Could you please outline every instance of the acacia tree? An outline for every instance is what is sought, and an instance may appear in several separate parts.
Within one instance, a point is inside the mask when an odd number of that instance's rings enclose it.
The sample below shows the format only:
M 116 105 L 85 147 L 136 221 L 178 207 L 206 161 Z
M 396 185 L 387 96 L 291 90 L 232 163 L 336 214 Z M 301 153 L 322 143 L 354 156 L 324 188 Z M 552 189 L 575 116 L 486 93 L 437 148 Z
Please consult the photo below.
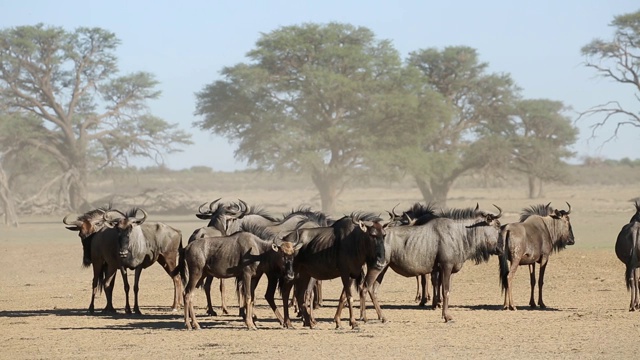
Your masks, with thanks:
M 383 116 L 372 111 L 374 107 L 382 112 L 389 103 L 400 99 L 394 96 L 388 98 L 382 95 L 401 85 L 402 69 L 400 57 L 388 40 L 376 40 L 370 29 L 339 23 L 330 23 L 325 25 L 309 24 L 282 27 L 260 37 L 255 48 L 247 54 L 250 61 L 225 68 L 221 72 L 223 79 L 213 82 L 197 94 L 196 114 L 204 118 L 195 125 L 238 142 L 236 156 L 261 169 L 273 170 L 286 169 L 309 173 L 320 194 L 323 212 L 334 212 L 336 198 L 347 181 L 364 169 L 368 151 L 375 145 L 372 137 L 371 116 Z
M 612 40 L 595 39 L 581 49 L 582 55 L 586 57 L 585 66 L 592 68 L 601 76 L 630 87 L 634 93 L 636 101 L 640 98 L 640 11 L 637 12 L 616 16 L 610 25 L 615 29 Z M 581 117 L 596 115 L 603 117 L 592 126 L 592 136 L 599 129 L 611 121 L 615 121 L 616 127 L 610 139 L 615 137 L 622 126 L 630 126 L 640 128 L 640 112 L 632 106 L 622 104 L 617 100 L 611 100 L 581 113 Z
M 416 150 L 413 154 L 417 160 L 407 164 L 404 170 L 413 176 L 425 200 L 445 206 L 447 194 L 457 178 L 470 171 L 484 168 L 493 164 L 499 164 L 508 154 L 505 140 L 496 130 L 506 123 L 517 95 L 518 89 L 508 74 L 487 74 L 487 64 L 479 61 L 476 50 L 465 46 L 445 47 L 442 51 L 434 48 L 412 52 L 408 59 L 408 66 L 420 70 L 427 82 L 423 85 L 440 95 L 440 100 L 430 102 L 431 106 L 424 106 L 418 114 L 418 121 L 430 123 L 429 127 L 418 130 L 407 128 L 406 132 L 413 132 L 418 135 Z
M 24 144 L 45 152 L 55 160 L 61 170 L 60 179 L 68 195 L 67 204 L 73 210 L 87 206 L 87 175 L 89 170 L 116 164 L 125 164 L 130 156 L 145 156 L 161 161 L 164 154 L 176 151 L 175 145 L 190 144 L 189 135 L 163 120 L 148 113 L 146 102 L 159 96 L 160 92 L 155 89 L 157 82 L 151 74 L 142 71 L 119 77 L 115 51 L 120 42 L 113 33 L 100 28 L 82 27 L 70 32 L 58 27 L 49 27 L 40 24 L 33 26 L 21 26 L 0 31 L 0 105 L 20 118 L 30 118 L 30 114 L 38 120 L 19 124 L 28 135 L 18 139 Z
M 572 123 L 572 119 L 565 115 L 569 109 L 561 102 L 544 99 L 519 100 L 515 107 L 515 114 L 511 119 L 511 125 L 502 128 L 506 137 L 511 140 L 512 157 L 511 168 L 527 175 L 528 180 L 529 198 L 534 198 L 542 196 L 542 181 L 556 181 L 565 178 L 568 174 L 566 169 L 567 165 L 561 160 L 574 154 L 567 148 L 577 141 L 578 130 Z

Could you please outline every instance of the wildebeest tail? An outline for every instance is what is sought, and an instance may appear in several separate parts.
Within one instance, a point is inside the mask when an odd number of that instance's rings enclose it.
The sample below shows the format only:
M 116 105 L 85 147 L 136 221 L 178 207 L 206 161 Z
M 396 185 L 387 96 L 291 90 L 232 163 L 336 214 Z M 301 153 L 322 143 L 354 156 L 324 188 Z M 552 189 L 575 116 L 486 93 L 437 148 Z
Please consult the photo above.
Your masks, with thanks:
M 180 275 L 183 287 L 185 287 L 187 283 L 188 274 L 187 271 L 188 271 L 186 262 L 185 249 L 182 244 L 182 242 L 180 242 L 179 249 L 179 257 L 177 265 L 172 274 L 172 278 L 177 273 Z
M 632 237 L 632 242 L 631 253 L 627 261 L 625 275 L 627 290 L 632 290 L 632 282 L 634 281 L 633 277 L 633 273 L 635 269 L 638 265 L 638 261 L 637 256 L 638 258 L 637 250 L 638 242 L 640 235 L 640 227 L 636 227 L 635 232 L 632 231 L 631 235 Z
M 98 289 L 101 294 L 104 288 L 107 271 L 107 265 L 103 263 L 101 270 L 99 274 L 98 281 Z M 114 279 L 111 281 L 115 281 L 115 277 Z
M 504 228 L 500 233 L 498 242 L 503 245 L 503 250 L 499 257 L 499 263 L 501 292 L 503 293 L 507 288 L 508 286 L 509 264 L 508 265 L 509 248 L 509 243 L 510 231 Z

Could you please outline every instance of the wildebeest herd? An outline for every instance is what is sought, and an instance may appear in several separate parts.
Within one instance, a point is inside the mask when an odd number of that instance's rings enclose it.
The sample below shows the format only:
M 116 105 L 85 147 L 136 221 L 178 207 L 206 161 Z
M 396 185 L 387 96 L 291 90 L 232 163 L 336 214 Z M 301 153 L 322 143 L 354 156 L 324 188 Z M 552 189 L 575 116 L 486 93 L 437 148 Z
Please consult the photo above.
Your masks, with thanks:
M 478 206 L 461 209 L 436 209 L 434 205 L 418 203 L 399 213 L 392 209 L 387 220 L 370 212 L 354 212 L 335 220 L 321 212 L 301 207 L 279 218 L 258 207 L 242 202 L 223 202 L 218 199 L 198 207 L 197 217 L 209 221 L 208 225 L 195 230 L 183 248 L 181 232 L 164 223 L 146 221 L 148 216 L 144 209 L 134 208 L 124 212 L 108 207 L 91 210 L 70 221 L 71 215 L 64 216 L 63 222 L 69 230 L 77 231 L 83 246 L 83 266 L 94 268 L 89 312 L 93 314 L 95 295 L 104 288 L 107 303 L 104 312 L 116 312 L 111 298 L 118 269 L 123 277 L 126 302 L 125 311 L 131 313 L 127 269 L 135 270 L 133 313 L 140 314 L 138 298 L 141 271 L 157 261 L 174 281 L 173 312 L 183 306 L 186 329 L 200 328 L 194 311 L 193 296 L 195 288 L 202 287 L 207 295 L 207 314 L 215 316 L 210 294 L 213 278 L 219 278 L 223 312 L 228 313 L 224 298 L 224 279 L 234 279 L 240 313 L 248 329 L 256 329 L 254 311 L 255 291 L 263 274 L 268 280 L 265 298 L 282 327 L 291 328 L 292 324 L 289 308 L 294 305 L 304 326 L 313 327 L 317 324 L 312 311 L 322 303 L 322 280 L 341 278 L 342 290 L 334 319 L 336 328 L 341 328 L 341 312 L 345 306 L 349 308 L 349 325 L 358 328 L 352 296 L 354 288 L 359 297 L 360 320 L 366 322 L 366 296 L 372 301 L 379 320 L 386 321 L 377 297 L 384 276 L 389 268 L 403 277 L 416 277 L 422 306 L 431 296 L 432 308 L 442 307 L 442 317 L 446 323 L 453 319 L 449 309 L 452 274 L 459 272 L 466 261 L 487 262 L 492 254 L 499 258 L 499 279 L 505 297 L 503 309 L 516 310 L 512 292 L 513 279 L 519 265 L 528 265 L 531 288 L 529 306 L 545 308 L 542 293 L 546 266 L 551 254 L 575 243 L 570 220 L 571 206 L 567 202 L 567 210 L 554 209 L 550 203 L 524 208 L 518 222 L 501 224 L 502 209 L 495 205 L 497 213 L 481 210 Z M 636 213 L 618 235 L 615 250 L 618 257 L 625 265 L 626 286 L 631 292 L 630 312 L 640 308 L 640 286 L 638 276 L 640 264 L 640 199 L 635 202 Z M 281 294 L 283 313 L 279 311 L 274 298 L 277 288 Z M 536 281 L 536 262 L 539 266 L 537 304 L 534 297 Z M 431 278 L 433 297 L 428 293 L 427 276 Z

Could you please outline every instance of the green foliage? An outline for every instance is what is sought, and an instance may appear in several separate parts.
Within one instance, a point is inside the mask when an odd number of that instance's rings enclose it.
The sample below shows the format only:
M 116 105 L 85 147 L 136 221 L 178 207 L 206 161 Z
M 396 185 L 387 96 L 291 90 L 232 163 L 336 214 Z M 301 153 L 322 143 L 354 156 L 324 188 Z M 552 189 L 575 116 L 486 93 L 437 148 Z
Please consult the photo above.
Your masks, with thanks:
M 190 144 L 189 135 L 161 119 L 149 114 L 145 102 L 158 98 L 160 92 L 154 89 L 158 84 L 153 75 L 143 72 L 119 76 L 115 51 L 120 42 L 114 34 L 103 29 L 82 27 L 70 32 L 58 27 L 50 27 L 40 24 L 33 26 L 22 26 L 0 30 L 0 107 L 23 123 L 11 129 L 13 146 L 30 147 L 46 154 L 57 163 L 59 171 L 69 173 L 64 178 L 71 193 L 70 206 L 76 209 L 86 198 L 86 173 L 90 170 L 114 164 L 126 164 L 130 156 L 150 157 L 161 163 L 163 154 L 180 150 L 175 146 Z

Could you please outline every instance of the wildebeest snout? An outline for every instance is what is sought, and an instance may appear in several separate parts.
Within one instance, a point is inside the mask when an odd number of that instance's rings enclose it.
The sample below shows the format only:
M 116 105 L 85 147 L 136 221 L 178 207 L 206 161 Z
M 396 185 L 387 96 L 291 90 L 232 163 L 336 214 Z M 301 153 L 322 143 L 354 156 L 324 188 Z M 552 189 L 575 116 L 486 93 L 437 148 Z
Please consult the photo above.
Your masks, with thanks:
M 120 251 L 120 257 L 124 258 L 128 256 L 129 252 L 127 249 L 125 249 Z

